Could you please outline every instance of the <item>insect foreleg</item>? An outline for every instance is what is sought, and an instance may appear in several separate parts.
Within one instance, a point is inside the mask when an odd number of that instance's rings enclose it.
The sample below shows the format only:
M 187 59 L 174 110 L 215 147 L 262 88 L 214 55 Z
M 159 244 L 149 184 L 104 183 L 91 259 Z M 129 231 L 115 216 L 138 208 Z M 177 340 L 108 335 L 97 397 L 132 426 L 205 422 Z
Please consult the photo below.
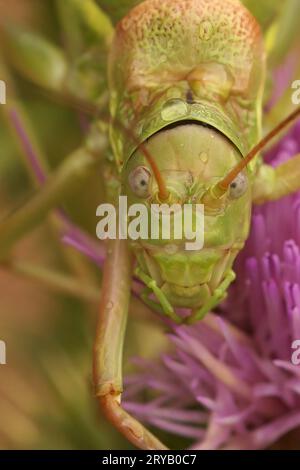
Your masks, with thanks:
M 107 258 L 104 268 L 102 291 L 102 297 L 100 306 L 99 319 L 94 350 L 94 380 L 96 395 L 106 416 L 127 439 L 140 449 L 148 450 L 153 449 L 162 450 L 167 448 L 158 440 L 137 421 L 126 412 L 121 406 L 121 395 L 123 390 L 122 377 L 122 360 L 123 346 L 127 320 L 132 272 L 132 259 L 127 240 L 111 240 L 108 245 Z
M 293 158 L 275 168 L 264 163 L 259 169 L 253 185 L 253 202 L 256 204 L 262 204 L 268 201 L 276 200 L 300 190 L 300 153 Z
M 236 276 L 234 271 L 230 270 L 218 288 L 216 288 L 213 294 L 206 304 L 201 308 L 186 319 L 186 324 L 192 324 L 200 320 L 215 307 L 223 300 L 227 297 L 227 290 L 231 283 L 235 280 Z

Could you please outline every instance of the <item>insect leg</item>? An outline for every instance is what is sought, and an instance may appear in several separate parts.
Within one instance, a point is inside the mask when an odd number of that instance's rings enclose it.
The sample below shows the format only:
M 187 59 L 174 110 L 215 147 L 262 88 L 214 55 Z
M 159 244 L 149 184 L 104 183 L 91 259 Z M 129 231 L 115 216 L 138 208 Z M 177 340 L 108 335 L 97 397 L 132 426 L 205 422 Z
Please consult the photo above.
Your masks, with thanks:
M 276 200 L 300 190 L 300 153 L 293 158 L 274 168 L 270 165 L 264 164 L 260 167 L 253 183 L 253 202 L 256 204 L 262 204 L 268 201 Z
M 106 416 L 123 435 L 138 448 L 146 450 L 154 449 L 162 450 L 167 448 L 158 440 L 137 421 L 126 412 L 121 406 L 121 395 L 123 390 L 122 377 L 122 353 L 127 320 L 132 271 L 132 258 L 127 240 L 110 240 L 108 247 L 108 254 L 104 269 L 99 319 L 94 350 L 94 381 L 97 397 Z
M 200 320 L 223 300 L 227 297 L 227 290 L 231 283 L 235 280 L 236 276 L 234 272 L 230 270 L 218 288 L 216 288 L 212 296 L 204 306 L 200 309 L 187 318 L 186 323 L 188 324 L 192 324 Z

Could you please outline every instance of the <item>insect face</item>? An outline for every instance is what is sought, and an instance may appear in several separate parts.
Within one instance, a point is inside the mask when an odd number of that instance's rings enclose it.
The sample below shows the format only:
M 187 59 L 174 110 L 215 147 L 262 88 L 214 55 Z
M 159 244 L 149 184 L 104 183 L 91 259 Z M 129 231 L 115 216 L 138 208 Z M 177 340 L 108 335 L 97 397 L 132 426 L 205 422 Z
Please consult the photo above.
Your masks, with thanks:
M 144 153 L 139 149 L 132 155 L 124 169 L 122 177 L 122 194 L 127 196 L 129 204 L 143 204 L 147 207 L 150 219 L 152 204 L 166 203 L 170 207 L 174 204 L 182 208 L 187 205 L 203 204 L 204 214 L 204 247 L 200 250 L 190 251 L 186 250 L 184 233 L 181 239 L 175 238 L 171 221 L 170 239 L 161 238 L 135 241 L 133 246 L 141 267 L 146 274 L 151 275 L 173 305 L 188 307 L 197 307 L 202 305 L 218 285 L 224 274 L 231 266 L 237 254 L 242 247 L 248 235 L 251 210 L 251 192 L 250 175 L 245 171 L 239 174 L 222 197 L 214 199 L 210 194 L 212 189 L 242 158 L 239 152 L 223 135 L 211 128 L 191 123 L 187 123 L 160 132 L 153 136 L 145 145 L 155 162 L 165 183 L 169 196 L 167 201 L 159 201 L 159 189 L 151 168 Z M 170 215 L 173 222 L 176 211 Z

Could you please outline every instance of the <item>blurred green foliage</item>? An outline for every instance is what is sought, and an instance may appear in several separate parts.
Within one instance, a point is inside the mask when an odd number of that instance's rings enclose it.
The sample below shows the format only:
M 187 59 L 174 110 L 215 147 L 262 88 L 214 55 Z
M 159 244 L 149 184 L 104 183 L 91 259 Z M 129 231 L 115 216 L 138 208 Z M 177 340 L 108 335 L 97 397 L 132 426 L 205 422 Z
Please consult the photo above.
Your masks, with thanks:
M 93 396 L 91 380 L 92 344 L 96 318 L 97 306 L 72 298 L 29 280 L 23 280 L 1 268 L 0 275 L 0 338 L 6 340 L 8 345 L 8 365 L 0 369 L 0 414 L 3 418 L 0 424 L 0 448 L 33 448 L 88 449 L 129 448 L 130 446 L 101 416 Z M 105 46 L 100 42 L 95 49 L 95 35 L 90 32 L 82 36 L 82 26 L 76 17 L 69 18 L 63 7 L 66 3 L 62 0 L 0 0 L 2 19 L 38 33 L 58 46 L 65 46 L 66 56 L 75 62 L 74 77 L 82 84 L 82 91 L 92 102 L 97 92 L 106 90 Z M 11 84 L 9 88 L 9 100 L 14 88 L 19 103 L 25 112 L 35 139 L 51 170 L 55 169 L 64 158 L 80 145 L 84 136 L 84 123 L 91 118 L 71 104 L 26 81 L 15 69 L 10 68 Z M 19 244 L 13 254 L 22 260 L 32 259 L 52 269 L 68 273 L 74 270 L 80 279 L 96 287 L 101 285 L 101 272 L 72 251 L 63 249 L 54 227 L 46 222 Z M 7 125 L 7 118 L 0 114 L 0 217 L 4 218 L 11 210 L 25 202 L 36 188 L 24 164 L 18 143 Z M 281 40 L 273 32 L 270 40 L 274 65 L 281 60 L 286 47 L 294 42 L 297 6 L 294 0 L 284 2 L 272 0 L 244 0 L 245 5 L 251 9 L 267 32 L 274 22 L 281 27 Z M 73 221 L 89 233 L 94 234 L 96 224 L 95 209 L 104 198 L 100 170 L 90 179 L 88 187 L 64 201 L 64 206 Z M 135 354 L 146 355 L 159 348 L 163 341 L 156 325 L 143 318 L 138 321 L 132 317 L 128 328 L 126 357 Z M 133 6 L 141 2 L 135 0 L 96 0 L 115 23 Z M 164 440 L 178 448 L 186 446 L 185 441 L 164 435 Z M 77 61 L 78 53 L 84 51 L 87 44 L 92 47 L 92 53 L 88 52 L 81 61 Z M 0 46 L 0 65 L 6 62 L 7 51 Z

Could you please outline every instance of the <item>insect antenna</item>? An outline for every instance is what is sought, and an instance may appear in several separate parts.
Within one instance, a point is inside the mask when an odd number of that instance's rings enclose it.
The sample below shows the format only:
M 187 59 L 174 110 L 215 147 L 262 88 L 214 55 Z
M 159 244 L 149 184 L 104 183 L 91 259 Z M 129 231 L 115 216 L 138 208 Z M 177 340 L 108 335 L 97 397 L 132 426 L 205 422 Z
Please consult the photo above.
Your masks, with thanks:
M 159 189 L 158 196 L 161 201 L 165 201 L 169 198 L 169 194 L 170 194 L 166 186 L 165 182 L 159 169 L 157 165 L 152 156 L 144 144 L 143 143 L 139 145 L 139 147 L 143 153 L 152 169 L 154 175 Z
M 150 166 L 152 170 L 159 189 L 158 196 L 161 201 L 166 201 L 169 197 L 169 192 L 166 186 L 165 182 L 159 169 L 153 157 L 149 151 L 144 143 L 140 143 L 137 138 L 133 131 L 125 126 L 119 121 L 114 120 L 114 124 L 115 124 L 123 130 L 133 142 L 134 142 L 144 155 Z
M 137 146 L 145 156 L 152 170 L 159 189 L 158 196 L 160 200 L 165 201 L 169 198 L 169 192 L 166 187 L 164 180 L 158 167 L 154 159 L 147 148 L 144 143 L 140 143 L 132 130 L 123 125 L 118 119 L 114 119 L 113 124 L 120 128 Z M 49 98 L 54 102 L 62 104 L 86 115 L 94 118 L 98 117 L 107 122 L 111 122 L 111 118 L 108 116 L 103 114 L 97 109 L 97 105 L 85 103 L 79 100 L 69 96 L 58 96 L 48 91 L 35 87 L 39 93 Z M 106 100 L 108 103 L 108 97 L 105 95 L 102 100 L 106 105 Z
M 216 189 L 215 193 L 221 197 L 227 190 L 230 185 L 237 176 L 262 149 L 278 134 L 298 117 L 300 116 L 300 108 L 298 108 L 285 119 L 269 133 L 249 152 L 247 156 L 232 169 L 222 180 L 218 182 L 215 188 Z

